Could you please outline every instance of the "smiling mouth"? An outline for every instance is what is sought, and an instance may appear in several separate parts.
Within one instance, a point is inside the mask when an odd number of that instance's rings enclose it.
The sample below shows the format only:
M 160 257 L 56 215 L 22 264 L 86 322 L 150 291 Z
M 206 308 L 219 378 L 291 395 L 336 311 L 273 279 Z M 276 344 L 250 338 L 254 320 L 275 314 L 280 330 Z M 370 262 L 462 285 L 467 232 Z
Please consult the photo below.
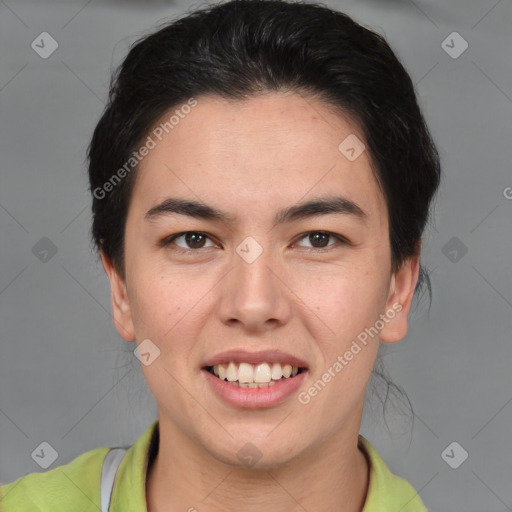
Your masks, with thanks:
M 307 368 L 292 366 L 291 364 L 269 363 L 254 364 L 229 362 L 228 364 L 221 364 L 213 366 L 207 366 L 202 368 L 221 380 L 225 381 L 233 386 L 249 388 L 263 388 L 270 387 L 279 382 L 291 379 L 308 370 Z

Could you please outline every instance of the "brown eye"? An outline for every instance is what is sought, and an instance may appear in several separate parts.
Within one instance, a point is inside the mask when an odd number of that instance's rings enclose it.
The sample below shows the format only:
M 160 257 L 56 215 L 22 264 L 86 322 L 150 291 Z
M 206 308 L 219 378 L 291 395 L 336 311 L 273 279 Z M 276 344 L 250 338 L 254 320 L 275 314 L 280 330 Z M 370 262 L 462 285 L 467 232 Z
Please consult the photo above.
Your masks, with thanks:
M 192 231 L 188 231 L 174 235 L 166 239 L 162 242 L 164 246 L 174 244 L 181 248 L 186 250 L 190 250 L 201 249 L 207 247 L 211 247 L 212 245 L 208 246 L 204 245 L 209 238 L 205 233 Z M 184 242 L 178 243 L 175 242 L 183 238 L 185 245 L 180 245 Z
M 191 232 L 184 235 L 186 243 L 192 248 L 194 249 L 201 248 L 203 247 L 206 239 L 204 235 L 200 233 Z
M 307 233 L 300 238 L 299 241 L 302 240 L 307 239 L 311 245 L 311 250 L 320 250 L 325 248 L 329 248 L 336 245 L 336 242 L 332 243 L 328 243 L 329 239 L 335 238 L 339 243 L 348 243 L 348 241 L 339 235 L 334 234 L 326 231 L 312 231 Z
M 328 244 L 328 240 L 330 236 L 328 233 L 320 232 L 315 232 L 310 234 L 309 235 L 309 240 L 315 247 L 315 244 L 320 244 L 320 247 L 324 247 Z

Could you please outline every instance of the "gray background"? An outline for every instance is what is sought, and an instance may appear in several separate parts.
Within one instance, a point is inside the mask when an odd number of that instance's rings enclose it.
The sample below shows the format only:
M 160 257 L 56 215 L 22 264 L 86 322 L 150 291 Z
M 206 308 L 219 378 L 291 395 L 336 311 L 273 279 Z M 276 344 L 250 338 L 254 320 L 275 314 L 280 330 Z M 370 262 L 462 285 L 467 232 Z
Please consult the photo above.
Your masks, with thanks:
M 157 22 L 206 4 L 181 0 L 173 2 L 26 0 L 0 0 L 0 327 L 0 482 L 7 483 L 29 472 L 42 471 L 30 455 L 45 440 L 59 453 L 50 470 L 93 448 L 133 443 L 156 417 L 157 409 L 132 351 L 136 346 L 121 339 L 112 325 L 109 283 L 88 241 L 90 207 L 85 168 L 85 150 L 106 98 L 111 71 L 135 39 L 152 31 Z M 361 433 L 368 437 L 392 470 L 410 480 L 432 512 L 494 512 L 512 510 L 512 444 L 509 439 L 512 416 L 511 340 L 512 314 L 511 236 L 512 188 L 512 1 L 502 0 L 468 1 L 332 0 L 325 3 L 346 12 L 357 21 L 383 34 L 405 65 L 417 87 L 419 100 L 441 155 L 444 175 L 432 227 L 425 233 L 423 263 L 431 269 L 434 302 L 429 312 L 426 299 L 413 310 L 408 336 L 383 354 L 390 376 L 406 390 L 417 414 L 413 429 L 390 410 L 390 435 L 378 410 L 365 412 Z M 30 46 L 41 32 L 48 31 L 60 46 L 48 59 L 42 59 Z M 470 46 L 456 59 L 443 50 L 443 41 L 456 30 Z M 455 440 L 470 456 L 455 470 L 440 455 Z M 49 248 L 49 238 L 58 252 L 45 254 L 37 248 Z M 449 454 L 455 463 L 463 452 L 458 446 Z M 458 50 L 460 41 L 446 43 Z

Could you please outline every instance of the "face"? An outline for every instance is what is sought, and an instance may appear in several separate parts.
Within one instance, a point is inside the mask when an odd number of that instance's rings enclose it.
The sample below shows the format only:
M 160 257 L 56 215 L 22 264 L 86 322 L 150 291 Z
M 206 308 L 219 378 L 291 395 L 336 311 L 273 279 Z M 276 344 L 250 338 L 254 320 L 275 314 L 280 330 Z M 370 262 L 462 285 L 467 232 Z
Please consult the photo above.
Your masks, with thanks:
M 383 196 L 373 176 L 367 150 L 355 158 L 342 142 L 350 135 L 364 139 L 357 126 L 316 99 L 295 94 L 270 93 L 239 102 L 204 95 L 171 130 L 148 133 L 156 144 L 140 164 L 127 218 L 125 234 L 125 280 L 121 279 L 107 258 L 102 258 L 112 286 L 114 320 L 123 338 L 143 342 L 149 363 L 141 368 L 158 404 L 160 418 L 217 460 L 240 465 L 237 454 L 248 440 L 259 448 L 261 466 L 281 464 L 359 429 L 365 390 L 374 365 L 380 341 L 393 342 L 403 338 L 407 330 L 407 317 L 418 273 L 418 258 L 409 259 L 394 275 L 391 271 L 388 216 Z M 220 380 L 203 367 L 209 364 L 231 361 L 251 363 L 252 371 L 264 378 L 275 361 L 302 368 L 299 374 L 270 386 L 241 388 Z M 170 198 L 209 207 L 186 207 Z M 216 357 L 226 351 L 239 351 L 232 355 Z M 242 363 L 239 375 L 248 368 Z

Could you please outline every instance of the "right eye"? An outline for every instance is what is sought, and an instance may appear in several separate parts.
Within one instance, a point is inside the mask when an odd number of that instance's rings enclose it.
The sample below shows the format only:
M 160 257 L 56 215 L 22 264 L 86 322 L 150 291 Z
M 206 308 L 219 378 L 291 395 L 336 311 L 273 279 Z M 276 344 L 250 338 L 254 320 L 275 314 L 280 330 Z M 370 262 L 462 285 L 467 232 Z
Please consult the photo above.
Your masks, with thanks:
M 205 248 L 204 244 L 206 240 L 211 240 L 209 236 L 206 233 L 197 231 L 187 231 L 172 235 L 162 240 L 161 245 L 172 250 L 176 250 L 169 246 L 172 244 L 176 245 L 182 248 L 176 252 L 195 252 L 199 249 Z M 182 243 L 187 244 L 185 246 L 177 244 L 176 241 L 182 238 Z

